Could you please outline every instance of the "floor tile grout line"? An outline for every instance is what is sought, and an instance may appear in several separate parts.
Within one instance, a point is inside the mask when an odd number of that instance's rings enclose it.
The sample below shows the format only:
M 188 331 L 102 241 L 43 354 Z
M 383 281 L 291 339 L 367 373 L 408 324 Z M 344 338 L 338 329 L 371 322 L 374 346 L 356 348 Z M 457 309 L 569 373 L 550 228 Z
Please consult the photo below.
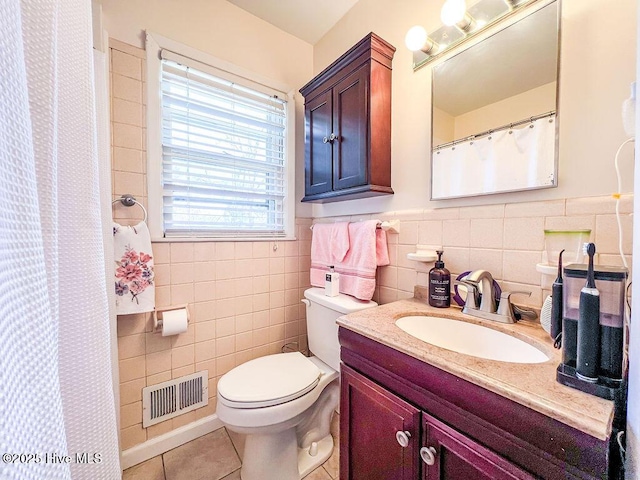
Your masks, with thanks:
M 240 460 L 241 464 L 242 462 L 242 458 L 240 454 L 237 449 L 235 444 L 231 438 L 227 429 L 225 428 L 227 427 L 221 427 L 224 428 L 226 434 L 236 454 Z

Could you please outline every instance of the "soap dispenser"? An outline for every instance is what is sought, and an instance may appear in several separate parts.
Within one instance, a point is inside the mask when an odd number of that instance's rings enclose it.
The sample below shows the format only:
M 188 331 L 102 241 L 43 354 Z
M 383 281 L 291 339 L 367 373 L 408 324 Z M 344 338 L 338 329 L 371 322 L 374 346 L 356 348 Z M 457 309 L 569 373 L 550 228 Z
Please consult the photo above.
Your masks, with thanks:
M 429 305 L 440 308 L 446 308 L 450 307 L 450 300 L 451 296 L 450 289 L 450 274 L 449 270 L 445 268 L 445 265 L 442 259 L 443 250 L 439 250 L 435 252 L 438 254 L 438 259 L 435 263 L 435 266 L 429 272 Z
M 329 268 L 329 272 L 325 274 L 325 295 L 332 297 L 338 296 L 340 292 L 339 289 L 340 289 L 339 284 L 340 274 L 334 270 L 334 266 L 332 264 Z

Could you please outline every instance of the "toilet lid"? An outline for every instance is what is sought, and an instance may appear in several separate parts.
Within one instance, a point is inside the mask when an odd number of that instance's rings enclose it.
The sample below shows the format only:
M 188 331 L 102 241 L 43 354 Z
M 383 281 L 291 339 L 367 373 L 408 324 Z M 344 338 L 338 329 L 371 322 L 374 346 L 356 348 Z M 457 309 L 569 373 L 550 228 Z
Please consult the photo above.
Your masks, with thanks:
M 221 401 L 229 406 L 237 408 L 255 408 L 276 405 L 290 401 L 303 395 L 314 388 L 318 383 L 322 372 L 316 365 L 299 352 L 269 355 L 252 360 L 236 367 L 221 377 L 218 382 L 217 389 Z

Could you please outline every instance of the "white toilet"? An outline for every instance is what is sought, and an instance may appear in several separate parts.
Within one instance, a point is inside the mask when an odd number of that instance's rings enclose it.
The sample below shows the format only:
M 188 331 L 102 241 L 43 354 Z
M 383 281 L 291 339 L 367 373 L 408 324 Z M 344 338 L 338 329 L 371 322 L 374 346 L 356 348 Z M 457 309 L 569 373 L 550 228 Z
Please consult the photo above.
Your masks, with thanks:
M 217 416 L 230 431 L 246 435 L 241 474 L 242 480 L 299 480 L 329 458 L 334 446 L 330 431 L 332 414 L 339 404 L 339 375 L 340 355 L 336 319 L 345 314 L 376 306 L 375 302 L 360 301 L 343 293 L 336 297 L 325 296 L 322 288 L 309 288 L 305 293 L 308 343 L 313 356 L 308 358 L 298 352 L 270 355 L 249 361 L 231 370 L 220 378 L 217 388 Z

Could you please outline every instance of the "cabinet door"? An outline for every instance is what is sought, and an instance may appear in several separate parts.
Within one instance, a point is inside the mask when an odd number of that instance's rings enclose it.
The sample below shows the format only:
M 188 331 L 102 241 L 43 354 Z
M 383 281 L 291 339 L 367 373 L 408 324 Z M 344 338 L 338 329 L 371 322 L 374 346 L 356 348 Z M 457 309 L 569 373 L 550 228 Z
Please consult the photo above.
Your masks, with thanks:
M 512 480 L 516 479 L 529 480 L 536 478 L 501 456 L 477 443 L 443 423 L 428 415 L 423 413 L 423 446 L 420 451 L 424 480 Z
M 340 449 L 340 480 L 414 480 L 418 478 L 418 460 L 420 412 L 412 406 L 343 364 L 341 368 L 342 376 L 341 382 Z M 404 448 L 399 442 L 397 435 L 408 440 Z
M 369 64 L 366 64 L 338 83 L 333 89 L 333 127 L 336 137 L 333 143 L 333 189 L 338 190 L 367 184 L 369 180 L 368 170 L 369 146 L 368 138 L 369 132 Z
M 332 114 L 331 89 L 310 101 L 305 107 L 305 192 L 306 196 L 332 191 L 332 144 L 330 138 L 332 131 Z

